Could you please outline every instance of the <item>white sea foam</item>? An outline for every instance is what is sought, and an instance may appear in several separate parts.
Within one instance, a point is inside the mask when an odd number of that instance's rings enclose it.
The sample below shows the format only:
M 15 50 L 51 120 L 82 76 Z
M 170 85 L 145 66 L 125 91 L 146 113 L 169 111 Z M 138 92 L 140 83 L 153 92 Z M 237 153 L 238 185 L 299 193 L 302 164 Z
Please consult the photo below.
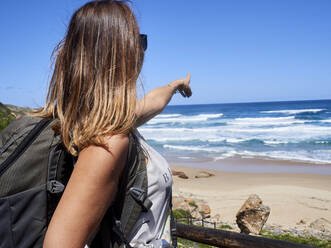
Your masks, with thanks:
M 260 113 L 275 113 L 292 114 L 296 114 L 308 112 L 315 113 L 320 112 L 325 110 L 327 109 L 298 109 L 296 110 L 280 110 L 264 111 L 260 111 Z
M 150 137 L 152 138 L 147 138 L 147 140 L 152 140 L 158 142 L 166 142 L 183 141 L 192 141 L 196 139 L 193 137 Z M 198 139 L 202 141 L 204 140 Z
M 315 141 L 316 144 L 327 144 L 331 143 L 330 141 Z
M 164 148 L 179 150 L 184 150 L 189 151 L 200 152 L 217 153 L 222 153 L 226 152 L 230 150 L 230 148 L 224 147 L 213 147 L 195 146 L 189 146 L 171 145 L 163 145 Z
M 317 150 L 310 152 L 303 150 L 293 152 L 283 151 L 273 151 L 259 152 L 255 152 L 244 150 L 246 151 L 229 151 L 219 156 L 214 157 L 214 160 L 220 160 L 231 157 L 240 156 L 246 158 L 260 158 L 278 160 L 287 160 L 292 161 L 307 162 L 319 164 L 331 164 L 331 157 L 330 153 L 326 150 Z
M 197 122 L 206 121 L 210 119 L 214 119 L 219 118 L 223 116 L 223 113 L 219 113 L 217 114 L 202 114 L 190 116 L 184 115 L 176 115 L 178 114 L 170 115 L 161 115 L 161 119 L 160 117 L 157 117 L 149 121 L 148 124 L 152 124 L 171 123 L 186 123 Z
M 183 116 L 180 114 L 161 114 L 156 117 L 157 118 L 163 118 L 176 117 Z
M 287 144 L 290 142 L 288 141 L 282 141 L 278 140 L 280 141 L 274 140 L 264 140 L 264 143 L 270 145 L 276 145 L 283 144 Z
M 331 119 L 328 119 L 324 120 L 320 120 L 320 122 L 327 123 L 331 123 Z
M 331 164 L 331 155 L 329 151 L 325 150 L 316 150 L 312 151 L 300 150 L 296 150 L 295 152 L 289 151 L 279 151 L 257 152 L 246 151 L 238 153 L 241 155 L 247 155 L 253 157 L 267 157 L 273 159 L 285 160 L 294 161 L 309 162 L 321 164 L 323 163 Z
M 213 157 L 214 160 L 219 160 L 232 157 L 239 156 L 247 158 L 262 158 L 267 159 L 286 160 L 293 161 L 308 162 L 320 164 L 331 164 L 331 153 L 327 150 L 318 150 L 308 151 L 304 150 L 288 151 L 267 151 L 255 152 L 246 150 L 242 151 L 238 151 L 232 148 L 226 147 L 214 147 L 192 146 L 167 145 L 162 146 L 167 149 L 194 152 L 206 152 L 211 155 L 214 154 Z
M 211 133 L 219 131 L 221 129 L 217 128 L 213 127 L 214 128 L 161 128 L 145 127 L 141 127 L 143 128 L 139 128 L 139 131 L 143 133 L 153 133 L 157 135 L 161 133 L 167 133 L 165 134 L 174 133 L 189 133 L 187 134 L 194 133 Z
M 204 117 L 209 119 L 222 117 L 223 115 L 223 113 L 219 113 L 217 114 L 201 114 L 197 115 L 200 117 Z
M 223 132 L 228 135 L 236 138 L 247 139 L 257 139 L 262 141 L 268 145 L 274 145 L 292 143 L 298 143 L 307 141 L 311 140 L 328 139 L 328 137 L 331 137 L 331 127 L 324 126 L 306 125 L 299 125 L 295 126 L 280 127 L 268 128 L 229 128 Z
M 226 138 L 225 141 L 229 143 L 239 143 L 244 142 L 250 140 L 249 138 L 245 139 L 235 138 Z
M 192 157 L 177 157 L 180 159 L 192 159 Z
M 182 123 L 195 122 L 204 121 L 207 119 L 205 118 L 190 117 L 186 117 L 184 118 L 156 118 L 151 120 L 146 123 L 149 124 L 153 124 L 170 123 Z
M 304 123 L 308 122 L 310 121 L 304 120 L 299 120 L 294 118 L 296 117 L 292 116 L 288 116 L 290 117 L 268 117 L 248 118 L 236 118 L 233 120 L 231 120 L 227 123 L 229 124 L 245 126 L 263 126 L 282 125 L 288 125 Z
M 236 156 L 237 154 L 238 153 L 234 150 L 231 150 L 227 152 L 222 154 L 222 155 L 214 157 L 213 159 L 214 161 L 221 160 L 226 158 L 230 158 Z
M 217 143 L 221 142 L 232 143 L 239 143 L 248 141 L 252 139 L 253 138 L 237 138 L 225 137 L 221 137 L 219 138 L 215 138 L 203 139 L 203 141 L 207 141 L 211 143 Z
M 241 139 L 239 138 L 231 138 L 225 137 L 215 138 L 212 136 L 207 136 L 199 137 L 195 136 L 189 137 L 190 136 L 182 137 L 177 137 L 179 136 L 173 137 L 152 137 L 146 136 L 146 139 L 152 141 L 165 143 L 166 142 L 173 142 L 190 141 L 194 142 L 192 141 L 215 143 L 223 142 L 232 143 L 238 143 L 245 142 L 253 139 L 249 138 Z
M 311 140 L 323 140 L 331 138 L 331 126 L 322 126 L 303 124 L 299 124 L 294 126 L 279 126 L 270 128 L 266 127 L 253 127 L 232 125 L 215 127 L 195 128 L 161 128 L 143 127 L 138 129 L 147 140 L 152 140 L 163 143 L 169 142 L 170 146 L 175 142 L 177 144 L 181 142 L 199 141 L 203 142 L 214 143 L 225 142 L 234 144 L 248 141 L 254 139 L 263 141 L 266 145 L 274 145 L 290 143 L 298 143 Z
M 331 127 L 325 126 L 317 126 L 311 125 L 305 124 L 307 125 L 287 126 L 283 127 L 263 128 L 228 128 L 227 131 L 237 133 L 254 133 L 258 134 L 265 133 L 280 133 L 293 134 L 290 136 L 292 136 L 296 135 L 292 132 L 299 133 L 312 133 L 310 134 L 317 133 L 323 135 L 324 133 L 324 135 L 329 132 L 331 132 Z

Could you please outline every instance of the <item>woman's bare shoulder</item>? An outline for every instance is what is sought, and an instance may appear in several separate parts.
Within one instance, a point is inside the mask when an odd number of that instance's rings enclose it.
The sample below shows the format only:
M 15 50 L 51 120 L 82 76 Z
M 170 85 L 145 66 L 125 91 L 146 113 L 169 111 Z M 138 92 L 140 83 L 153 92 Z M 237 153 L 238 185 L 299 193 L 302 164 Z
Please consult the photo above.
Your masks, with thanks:
M 114 146 L 124 147 L 128 146 L 129 142 L 129 135 L 127 134 L 116 134 L 118 135 L 107 136 L 105 139 L 106 142 L 109 147 L 116 147 Z
M 79 157 L 79 158 L 83 156 L 84 160 L 89 159 L 96 159 L 101 158 L 105 160 L 105 162 L 112 157 L 116 157 L 122 155 L 120 154 L 126 153 L 129 143 L 129 139 L 128 135 L 123 134 L 120 134 L 116 135 L 108 136 L 104 137 L 105 145 L 104 147 L 102 146 L 91 145 L 80 152 Z

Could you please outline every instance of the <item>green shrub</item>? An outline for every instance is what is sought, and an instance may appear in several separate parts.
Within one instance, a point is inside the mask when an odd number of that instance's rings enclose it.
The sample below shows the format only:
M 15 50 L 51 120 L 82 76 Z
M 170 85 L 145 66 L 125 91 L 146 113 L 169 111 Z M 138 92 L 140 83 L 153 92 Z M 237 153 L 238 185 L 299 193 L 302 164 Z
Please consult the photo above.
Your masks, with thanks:
M 191 218 L 191 214 L 190 213 L 188 210 L 178 209 L 177 210 L 173 210 L 173 214 L 176 219 L 187 218 Z
M 196 208 L 198 207 L 198 206 L 195 201 L 190 201 L 189 204 L 189 206 Z
M 225 230 L 228 229 L 229 230 L 234 229 L 229 225 L 225 225 L 227 224 L 223 225 L 222 225 L 217 228 L 220 229 Z
M 321 240 L 315 237 L 301 237 L 293 236 L 289 234 L 274 235 L 269 232 L 262 232 L 262 236 L 268 238 L 280 240 L 301 244 L 313 245 L 314 246 L 324 248 L 331 248 L 331 241 L 329 240 Z
M 178 238 L 178 248 L 186 248 L 190 247 L 199 248 L 212 248 L 216 246 L 212 246 L 196 242 L 180 238 Z
M 15 119 L 14 115 L 12 115 L 9 109 L 1 108 L 0 113 L 0 131 L 6 127 L 11 121 Z

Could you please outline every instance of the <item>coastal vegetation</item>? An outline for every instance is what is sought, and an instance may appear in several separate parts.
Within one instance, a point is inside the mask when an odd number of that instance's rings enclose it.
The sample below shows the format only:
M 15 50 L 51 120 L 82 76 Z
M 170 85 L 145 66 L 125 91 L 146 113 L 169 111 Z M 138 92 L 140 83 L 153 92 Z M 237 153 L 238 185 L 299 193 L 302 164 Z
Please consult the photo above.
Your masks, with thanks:
M 310 245 L 317 247 L 326 248 L 330 248 L 331 246 L 331 240 L 322 240 L 315 237 L 308 237 L 296 236 L 288 234 L 284 234 L 276 235 L 272 233 L 264 231 L 263 231 L 261 236 L 267 238 L 280 240 L 290 242 L 301 244 L 305 244 Z
M 185 224 L 189 224 L 188 223 L 189 218 L 192 218 L 191 214 L 189 210 L 179 209 L 175 209 L 177 210 L 173 210 L 173 214 L 176 220 L 177 220 Z
M 323 240 L 318 239 L 314 237 L 299 237 L 293 236 L 289 234 L 276 235 L 270 234 L 262 234 L 261 236 L 263 237 L 280 240 L 290 242 L 296 243 L 300 244 L 311 245 L 315 247 L 326 248 L 330 248 L 331 246 L 331 241 Z M 185 248 L 189 247 L 200 248 L 211 248 L 215 246 L 213 246 L 207 245 L 179 238 L 178 240 L 179 248 Z
M 324 240 L 311 236 L 297 236 L 289 234 L 276 234 L 269 230 L 263 229 L 260 236 L 262 237 L 279 240 L 295 243 L 309 245 L 316 247 L 327 248 L 331 248 L 331 240 Z M 198 226 L 202 226 L 199 221 L 195 222 L 189 221 L 193 219 L 190 211 L 181 209 L 177 209 L 173 211 L 174 216 L 178 222 L 185 224 L 193 224 Z M 205 248 L 214 247 L 212 246 L 180 238 L 178 240 L 179 247 Z M 223 225 L 217 226 L 217 230 L 218 229 L 229 231 L 233 231 L 233 229 L 230 225 L 222 224 Z
M 14 113 L 5 105 L 0 102 L 0 131 L 6 127 L 10 122 L 16 118 Z
M 4 104 L 0 102 L 0 131 L 6 127 L 10 122 L 14 120 L 19 116 L 27 112 L 31 111 L 31 109 L 27 107 L 20 107 L 12 105 L 6 104 Z

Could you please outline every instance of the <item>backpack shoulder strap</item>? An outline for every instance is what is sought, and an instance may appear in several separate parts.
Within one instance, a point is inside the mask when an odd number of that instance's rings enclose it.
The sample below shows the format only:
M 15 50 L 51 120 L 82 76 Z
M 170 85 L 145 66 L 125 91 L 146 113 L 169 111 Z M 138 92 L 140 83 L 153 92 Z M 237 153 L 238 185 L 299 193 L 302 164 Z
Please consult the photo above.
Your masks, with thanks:
M 132 160 L 128 163 L 133 166 L 128 166 L 129 172 L 128 174 L 123 174 L 127 176 L 126 183 L 124 179 L 123 181 L 125 184 L 123 188 L 125 189 L 125 194 L 122 194 L 121 197 L 125 196 L 122 208 L 122 211 L 120 219 L 124 235 L 127 237 L 131 234 L 131 232 L 139 217 L 142 211 L 147 211 L 151 206 L 151 202 L 148 200 L 147 195 L 148 181 L 147 176 L 146 157 L 145 153 L 143 149 L 140 145 L 136 137 L 133 133 L 132 138 L 131 154 L 130 159 Z
M 117 194 L 113 204 L 108 210 L 90 247 L 119 247 L 124 244 L 128 247 L 130 247 L 129 243 L 127 239 L 136 223 L 142 211 L 147 211 L 151 205 L 147 197 L 147 185 L 148 187 L 147 179 L 146 156 L 135 134 L 131 133 L 129 135 L 129 148 L 128 152 L 127 163 L 122 173 Z

